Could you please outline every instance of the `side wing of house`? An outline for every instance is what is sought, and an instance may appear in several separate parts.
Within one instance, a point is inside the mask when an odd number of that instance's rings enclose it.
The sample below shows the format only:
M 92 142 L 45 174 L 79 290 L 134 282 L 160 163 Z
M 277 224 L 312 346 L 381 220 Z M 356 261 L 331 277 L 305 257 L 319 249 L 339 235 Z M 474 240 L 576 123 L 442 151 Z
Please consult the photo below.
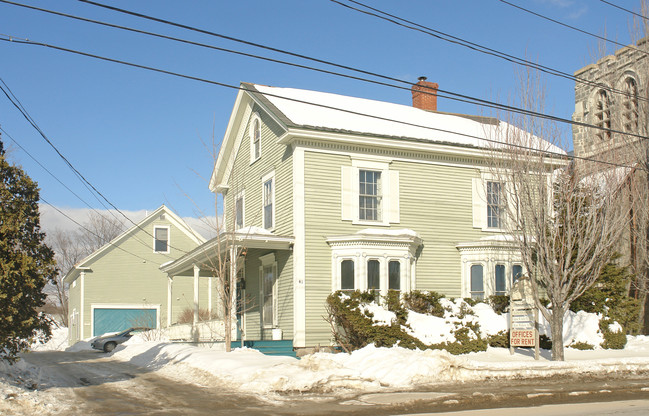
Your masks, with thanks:
M 70 343 L 108 332 L 118 331 L 133 326 L 142 326 L 158 328 L 167 322 L 160 317 L 166 316 L 167 298 L 167 277 L 159 269 L 161 264 L 171 261 L 196 247 L 203 239 L 195 234 L 177 217 L 163 206 L 142 221 L 84 260 L 65 278 L 69 286 Z M 181 291 L 173 306 L 176 314 L 181 313 L 186 302 Z M 188 280 L 188 290 L 192 287 Z

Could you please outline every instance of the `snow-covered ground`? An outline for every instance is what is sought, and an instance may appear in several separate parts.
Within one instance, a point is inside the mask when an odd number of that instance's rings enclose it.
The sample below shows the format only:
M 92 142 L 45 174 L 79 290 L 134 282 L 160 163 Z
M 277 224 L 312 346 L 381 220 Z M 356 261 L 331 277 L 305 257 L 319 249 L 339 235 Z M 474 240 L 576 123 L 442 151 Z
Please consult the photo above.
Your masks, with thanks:
M 566 362 L 550 362 L 550 352 L 542 349 L 541 360 L 535 361 L 531 349 L 517 349 L 513 356 L 505 348 L 490 348 L 486 351 L 455 356 L 441 350 L 410 350 L 397 347 L 387 348 L 366 347 L 351 354 L 316 353 L 299 358 L 265 356 L 255 350 L 244 348 L 228 353 L 218 350 L 162 341 L 147 341 L 137 335 L 111 353 L 112 357 L 154 371 L 164 371 L 165 376 L 195 383 L 204 381 L 195 379 L 200 372 L 187 371 L 188 366 L 208 373 L 223 384 L 241 392 L 268 395 L 276 393 L 297 391 L 330 392 L 405 390 L 455 381 L 475 381 L 489 378 L 545 376 L 572 373 L 629 371 L 649 369 L 649 336 L 628 337 L 627 346 L 622 350 L 607 350 L 599 348 L 588 351 L 566 348 Z M 0 397 L 16 400 L 33 400 L 44 406 L 47 401 L 32 388 L 38 384 L 39 371 L 21 362 L 13 366 L 0 363 Z M 411 313 L 409 320 L 414 335 L 431 343 L 452 340 L 453 317 L 438 318 Z M 580 341 L 598 345 L 602 339 L 598 329 L 599 317 L 581 312 L 567 315 L 564 342 Z M 463 318 L 479 321 L 483 333 L 495 333 L 507 328 L 507 316 L 495 314 L 490 307 L 479 305 L 473 308 L 473 313 Z M 66 328 L 54 330 L 54 336 L 47 345 L 34 346 L 34 350 L 65 350 Z M 383 310 L 377 305 L 370 305 L 377 322 L 390 322 L 390 312 Z M 80 351 L 89 349 L 89 341 L 83 341 L 71 347 L 66 351 Z

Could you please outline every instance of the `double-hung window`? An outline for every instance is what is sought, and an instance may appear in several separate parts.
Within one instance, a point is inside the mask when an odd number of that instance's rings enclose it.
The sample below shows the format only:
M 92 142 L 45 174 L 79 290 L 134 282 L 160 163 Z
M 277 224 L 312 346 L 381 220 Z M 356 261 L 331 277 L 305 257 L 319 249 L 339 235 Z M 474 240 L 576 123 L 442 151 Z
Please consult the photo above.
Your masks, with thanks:
M 387 226 L 400 222 L 399 191 L 399 171 L 391 166 L 392 161 L 384 158 L 371 158 L 351 157 L 351 166 L 341 166 L 341 220 L 350 221 L 354 224 L 359 224 L 375 226 Z
M 359 170 L 359 219 L 367 221 L 382 221 L 381 202 L 381 171 L 363 170 Z
M 169 253 L 169 227 L 166 226 L 162 227 L 154 227 L 154 252 L 159 253 Z
M 274 174 L 266 175 L 262 180 L 262 190 L 263 210 L 262 214 L 263 222 L 263 228 L 268 229 L 273 229 L 274 227 L 275 208 L 274 199 L 275 191 Z
M 486 194 L 487 198 L 487 224 L 488 228 L 502 228 L 503 224 L 504 205 L 504 196 L 502 183 L 489 181 L 487 184 Z

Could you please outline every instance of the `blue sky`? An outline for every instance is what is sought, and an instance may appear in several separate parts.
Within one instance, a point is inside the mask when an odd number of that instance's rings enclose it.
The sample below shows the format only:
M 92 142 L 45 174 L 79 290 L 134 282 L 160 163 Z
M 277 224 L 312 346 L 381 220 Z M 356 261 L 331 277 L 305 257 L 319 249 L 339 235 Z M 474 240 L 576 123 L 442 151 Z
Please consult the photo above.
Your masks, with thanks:
M 214 215 L 214 197 L 206 187 L 213 165 L 211 146 L 220 144 L 237 94 L 234 90 L 31 45 L 0 42 L 0 75 L 40 127 L 66 158 L 120 210 L 152 210 L 165 203 L 182 216 Z M 104 3 L 234 37 L 413 82 L 422 74 L 448 91 L 504 102 L 516 95 L 518 66 L 348 9 L 328 0 L 279 0 L 197 1 L 137 0 Z M 410 92 L 149 37 L 0 3 L 0 34 L 42 42 L 233 85 L 242 81 L 277 86 L 309 89 L 411 105 Z M 364 0 L 371 6 L 440 31 L 569 73 L 591 62 L 598 40 L 530 15 L 496 0 L 414 0 L 410 1 Z M 0 126 L 84 201 L 78 199 L 3 135 L 5 147 L 14 147 L 10 157 L 40 184 L 42 197 L 59 208 L 103 208 L 7 99 L 0 94 Z M 633 16 L 596 0 L 509 0 L 517 4 L 579 28 L 607 36 L 625 44 L 630 42 L 629 27 Z M 125 15 L 73 0 L 48 1 L 16 0 L 20 3 L 312 66 L 307 61 Z M 569 119 L 574 109 L 574 83 L 562 78 L 546 77 L 546 112 Z M 438 105 L 441 111 L 489 115 L 488 109 L 440 98 Z M 638 11 L 641 0 L 614 0 L 620 6 Z

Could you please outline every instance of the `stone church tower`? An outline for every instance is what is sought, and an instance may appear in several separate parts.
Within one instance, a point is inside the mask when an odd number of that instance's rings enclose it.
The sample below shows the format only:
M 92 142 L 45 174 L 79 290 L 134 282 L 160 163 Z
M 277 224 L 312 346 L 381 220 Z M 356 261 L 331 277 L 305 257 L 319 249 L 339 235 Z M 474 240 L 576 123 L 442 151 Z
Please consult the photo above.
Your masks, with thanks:
M 628 202 L 629 226 L 620 247 L 622 265 L 628 265 L 635 276 L 629 287 L 630 295 L 640 300 L 644 308 L 640 315 L 644 317 L 644 333 L 649 333 L 649 243 L 649 137 L 649 83 L 649 37 L 645 37 L 635 44 L 620 49 L 613 55 L 605 56 L 595 63 L 580 69 L 574 73 L 577 80 L 575 86 L 575 109 L 573 121 L 591 126 L 573 125 L 573 140 L 575 157 L 589 158 L 612 163 L 617 165 L 575 161 L 576 164 L 591 165 L 588 169 L 607 170 L 615 169 L 620 178 L 620 191 L 626 193 L 625 198 Z

